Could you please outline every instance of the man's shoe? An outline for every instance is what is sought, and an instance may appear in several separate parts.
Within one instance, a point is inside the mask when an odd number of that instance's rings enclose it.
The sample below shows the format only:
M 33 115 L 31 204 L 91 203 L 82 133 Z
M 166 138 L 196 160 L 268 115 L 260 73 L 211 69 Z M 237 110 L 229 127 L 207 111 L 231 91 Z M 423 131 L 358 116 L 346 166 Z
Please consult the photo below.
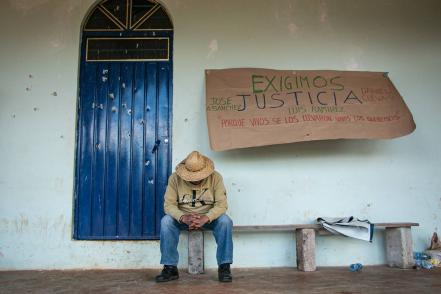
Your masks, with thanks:
M 169 265 L 164 265 L 164 267 L 160 275 L 156 276 L 155 280 L 159 283 L 162 282 L 166 282 L 178 279 L 179 277 L 177 266 Z
M 226 263 L 227 264 L 221 264 L 218 268 L 218 278 L 220 282 L 232 282 L 232 277 L 230 269 L 230 264 Z

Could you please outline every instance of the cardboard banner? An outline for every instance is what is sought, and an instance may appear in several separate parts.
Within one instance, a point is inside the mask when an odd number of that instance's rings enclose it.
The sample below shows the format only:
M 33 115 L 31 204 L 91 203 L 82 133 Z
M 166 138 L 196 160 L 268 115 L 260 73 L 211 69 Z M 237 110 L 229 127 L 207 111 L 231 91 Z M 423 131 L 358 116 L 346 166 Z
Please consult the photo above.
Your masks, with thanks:
M 315 140 L 350 138 L 382 139 L 399 137 L 411 133 L 415 128 L 413 117 L 402 98 L 386 74 L 381 72 L 330 71 L 298 71 L 243 68 L 206 71 L 206 110 L 211 149 L 218 151 L 247 147 Z

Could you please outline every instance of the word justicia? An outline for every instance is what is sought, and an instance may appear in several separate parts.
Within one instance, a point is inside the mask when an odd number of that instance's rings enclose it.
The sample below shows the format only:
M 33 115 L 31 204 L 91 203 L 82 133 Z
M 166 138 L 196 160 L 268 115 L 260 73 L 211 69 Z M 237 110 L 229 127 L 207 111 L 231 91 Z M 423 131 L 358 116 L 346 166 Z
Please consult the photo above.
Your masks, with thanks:
M 252 105 L 252 107 L 256 106 L 258 109 L 279 108 L 290 104 L 294 106 L 305 105 L 320 105 L 324 106 L 333 105 L 335 106 L 345 104 L 363 104 L 362 100 L 360 100 L 353 90 L 348 91 L 342 91 L 338 92 L 332 91 L 321 91 L 317 92 L 303 91 L 297 91 L 282 93 L 277 92 L 272 94 L 267 94 L 263 93 L 259 94 L 242 94 L 236 95 L 241 104 L 234 103 L 237 105 L 236 111 L 244 111 Z

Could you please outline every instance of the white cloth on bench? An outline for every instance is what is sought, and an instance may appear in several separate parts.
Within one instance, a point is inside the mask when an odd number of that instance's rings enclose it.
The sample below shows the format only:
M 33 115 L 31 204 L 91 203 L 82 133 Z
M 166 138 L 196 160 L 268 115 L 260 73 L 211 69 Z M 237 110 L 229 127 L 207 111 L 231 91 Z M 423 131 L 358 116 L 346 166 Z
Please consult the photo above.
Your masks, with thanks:
M 317 218 L 317 222 L 321 224 L 323 228 L 329 231 L 334 234 L 342 235 L 366 241 L 372 242 L 373 233 L 374 225 L 367 220 L 360 220 L 351 216 L 349 217 L 321 217 Z

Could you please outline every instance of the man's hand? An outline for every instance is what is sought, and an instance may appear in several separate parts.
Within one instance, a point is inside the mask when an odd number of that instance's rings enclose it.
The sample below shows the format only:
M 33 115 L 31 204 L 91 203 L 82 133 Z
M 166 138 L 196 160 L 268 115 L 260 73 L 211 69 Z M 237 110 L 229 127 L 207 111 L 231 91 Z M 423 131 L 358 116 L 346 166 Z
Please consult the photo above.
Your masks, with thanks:
M 180 219 L 181 222 L 187 224 L 190 228 L 192 223 L 193 217 L 193 215 L 191 214 L 186 214 L 188 215 L 183 215 Z
M 186 214 L 188 215 L 183 215 L 180 220 L 181 222 L 186 224 L 189 226 L 189 230 L 198 230 L 202 228 L 208 221 L 209 223 L 209 219 L 206 215 L 194 214 Z
M 189 227 L 190 230 L 198 230 L 202 228 L 208 221 L 209 223 L 209 218 L 205 215 L 194 214 L 191 216 L 193 216 L 191 224 Z

